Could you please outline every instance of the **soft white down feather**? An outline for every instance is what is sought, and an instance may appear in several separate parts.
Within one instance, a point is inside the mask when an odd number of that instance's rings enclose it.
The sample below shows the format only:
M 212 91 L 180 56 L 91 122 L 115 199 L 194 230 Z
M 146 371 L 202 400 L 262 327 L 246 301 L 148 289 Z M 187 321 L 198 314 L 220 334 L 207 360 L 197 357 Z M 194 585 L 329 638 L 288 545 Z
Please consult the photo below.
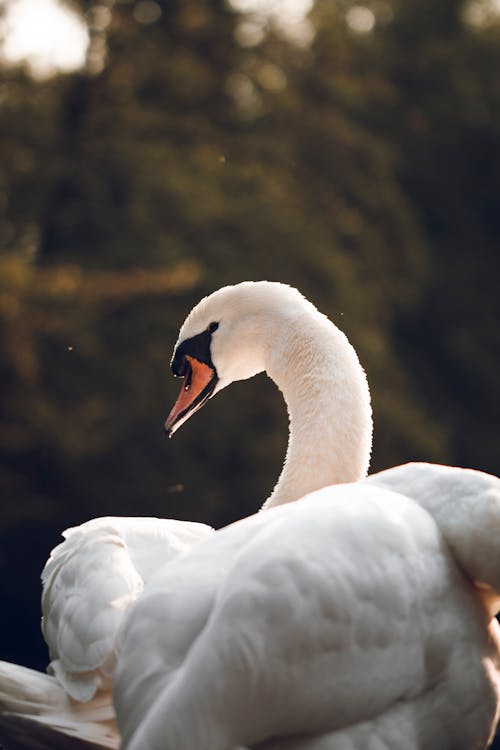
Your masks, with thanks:
M 497 720 L 500 694 L 498 626 L 493 616 L 500 597 L 500 479 L 482 473 L 425 464 L 408 464 L 365 479 L 371 443 L 371 418 L 367 383 L 354 351 L 343 334 L 296 291 L 279 284 L 260 282 L 225 288 L 208 297 L 193 310 L 182 327 L 173 358 L 174 373 L 184 376 L 183 389 L 166 425 L 171 433 L 220 388 L 265 369 L 282 390 L 290 415 L 290 439 L 283 472 L 263 512 L 218 531 L 163 568 L 152 579 L 127 622 L 115 679 L 115 702 L 125 750 L 339 750 L 471 750 L 487 747 Z

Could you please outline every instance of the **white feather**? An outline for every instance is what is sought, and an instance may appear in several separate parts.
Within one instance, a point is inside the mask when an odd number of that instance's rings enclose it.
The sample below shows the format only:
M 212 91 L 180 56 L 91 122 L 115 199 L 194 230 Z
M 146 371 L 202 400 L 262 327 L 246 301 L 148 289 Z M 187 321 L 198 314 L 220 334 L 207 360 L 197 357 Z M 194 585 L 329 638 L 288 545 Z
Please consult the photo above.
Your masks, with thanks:
M 112 680 L 126 617 L 147 583 L 157 569 L 190 548 L 194 544 L 214 531 L 204 524 L 166 519 L 109 517 L 95 519 L 63 532 L 65 540 L 52 551 L 42 573 L 42 627 L 51 657 L 48 675 L 0 661 L 0 740 L 11 750 L 18 746 L 40 750 L 83 748 L 85 743 L 114 748 L 119 746 L 112 697 Z M 68 737 L 75 738 L 70 746 Z

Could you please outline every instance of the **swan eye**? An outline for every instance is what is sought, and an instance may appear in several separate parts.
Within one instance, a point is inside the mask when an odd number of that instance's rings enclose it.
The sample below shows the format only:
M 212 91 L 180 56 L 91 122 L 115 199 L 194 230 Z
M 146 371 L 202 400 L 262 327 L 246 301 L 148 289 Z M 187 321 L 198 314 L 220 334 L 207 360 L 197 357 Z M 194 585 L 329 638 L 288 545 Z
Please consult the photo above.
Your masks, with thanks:
M 207 329 L 210 334 L 211 334 L 217 330 L 219 326 L 219 323 L 217 322 L 211 322 Z

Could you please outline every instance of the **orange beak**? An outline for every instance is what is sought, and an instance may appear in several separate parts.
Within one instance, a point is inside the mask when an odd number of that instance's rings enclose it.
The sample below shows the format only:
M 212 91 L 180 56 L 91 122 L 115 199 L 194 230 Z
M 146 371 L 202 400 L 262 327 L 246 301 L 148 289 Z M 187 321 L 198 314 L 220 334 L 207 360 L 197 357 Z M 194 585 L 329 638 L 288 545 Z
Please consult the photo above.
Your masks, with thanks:
M 180 393 L 165 423 L 164 428 L 169 437 L 196 411 L 201 408 L 212 394 L 218 381 L 217 373 L 213 368 L 191 356 L 185 354 L 186 368 Z

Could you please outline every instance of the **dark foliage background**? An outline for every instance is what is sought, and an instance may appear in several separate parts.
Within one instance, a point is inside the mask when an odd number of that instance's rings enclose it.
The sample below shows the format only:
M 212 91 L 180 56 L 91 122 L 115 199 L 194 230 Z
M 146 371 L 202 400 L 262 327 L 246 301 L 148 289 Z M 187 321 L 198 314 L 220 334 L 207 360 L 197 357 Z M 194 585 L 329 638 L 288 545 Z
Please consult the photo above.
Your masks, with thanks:
M 85 70 L 37 81 L 23 67 L 0 67 L 0 337 L 1 357 L 0 575 L 4 616 L 0 623 L 1 658 L 44 669 L 48 657 L 39 630 L 39 572 L 62 529 L 99 515 L 153 515 L 200 520 L 219 526 L 254 511 L 268 495 L 278 473 L 286 444 L 286 417 L 276 389 L 263 376 L 223 392 L 167 444 L 161 427 L 179 386 L 169 378 L 168 363 L 179 325 L 190 308 L 202 295 L 226 283 L 265 277 L 297 286 L 347 332 L 367 370 L 373 394 L 375 433 L 372 471 L 412 459 L 446 462 L 498 473 L 499 368 L 498 338 L 500 235 L 500 21 L 481 0 L 317 0 L 309 16 L 311 39 L 297 43 L 275 23 L 239 12 L 222 0 L 73 0 L 91 33 Z M 363 19 L 376 23 L 363 32 Z

